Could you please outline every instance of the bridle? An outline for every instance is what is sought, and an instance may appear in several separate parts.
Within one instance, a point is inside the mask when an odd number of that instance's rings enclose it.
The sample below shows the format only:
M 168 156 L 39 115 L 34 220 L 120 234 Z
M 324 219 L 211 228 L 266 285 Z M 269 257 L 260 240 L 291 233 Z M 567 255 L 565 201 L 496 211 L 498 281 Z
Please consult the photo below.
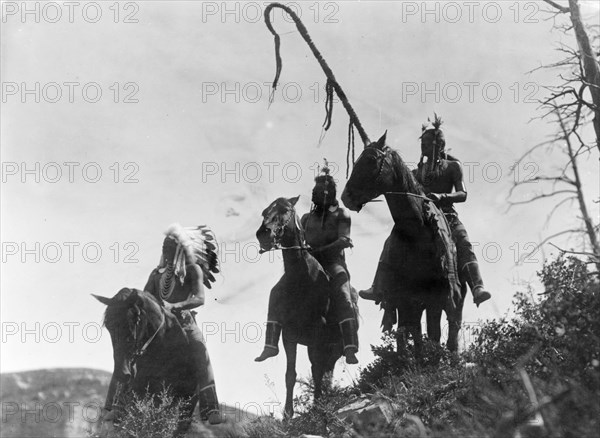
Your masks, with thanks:
M 382 179 L 381 175 L 387 162 L 390 168 L 389 159 L 389 148 L 386 147 L 386 150 L 382 150 L 376 147 L 371 148 L 375 151 L 376 155 L 376 159 L 380 161 L 377 173 L 374 179 L 376 185 L 382 185 Z M 408 196 L 418 198 L 428 202 L 434 202 L 426 196 L 407 192 L 384 192 L 383 195 L 395 195 Z M 359 158 L 360 161 L 360 155 Z
M 131 366 L 134 366 L 137 360 L 145 354 L 148 348 L 156 337 L 160 331 L 164 326 L 166 322 L 166 317 L 164 307 L 160 306 L 161 312 L 162 320 L 159 326 L 150 338 L 140 347 L 137 346 L 138 342 L 138 338 L 137 336 L 138 332 L 138 328 L 140 321 L 140 319 L 137 320 L 133 331 L 134 335 L 134 341 L 135 349 L 131 356 L 130 363 Z
M 262 254 L 266 252 L 280 250 L 311 250 L 310 246 L 306 245 L 302 229 L 297 218 L 297 215 L 293 206 L 291 206 L 289 217 L 280 224 L 273 228 L 275 236 L 273 239 L 273 246 L 268 250 L 259 249 L 259 253 Z M 296 221 L 296 225 L 301 235 L 301 244 L 292 246 L 282 246 L 280 241 L 283 237 L 286 228 L 292 219 L 293 217 Z M 273 209 L 276 208 L 277 204 L 273 204 L 267 213 L 265 213 L 264 217 L 268 217 Z M 263 226 L 272 233 L 271 228 L 267 228 L 265 223 L 263 221 Z M 277 218 L 279 215 L 275 215 Z

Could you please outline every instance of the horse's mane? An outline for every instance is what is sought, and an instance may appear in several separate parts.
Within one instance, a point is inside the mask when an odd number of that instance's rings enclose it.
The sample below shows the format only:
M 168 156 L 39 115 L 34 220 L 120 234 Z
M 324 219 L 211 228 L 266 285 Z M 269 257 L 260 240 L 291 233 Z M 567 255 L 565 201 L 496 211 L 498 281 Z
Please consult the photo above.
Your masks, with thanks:
M 159 299 L 150 293 L 128 288 L 123 288 L 111 299 L 111 303 L 105 310 L 103 321 L 104 326 L 108 326 L 122 324 L 126 321 L 123 317 L 123 312 L 126 311 L 137 298 L 147 298 L 160 306 L 162 304 Z
M 400 153 L 386 145 L 386 151 L 389 155 L 392 161 L 392 166 L 396 173 L 397 178 L 401 181 L 403 187 L 405 187 L 407 192 L 418 194 L 424 194 L 422 187 L 418 182 L 412 172 L 404 162 L 402 159 Z

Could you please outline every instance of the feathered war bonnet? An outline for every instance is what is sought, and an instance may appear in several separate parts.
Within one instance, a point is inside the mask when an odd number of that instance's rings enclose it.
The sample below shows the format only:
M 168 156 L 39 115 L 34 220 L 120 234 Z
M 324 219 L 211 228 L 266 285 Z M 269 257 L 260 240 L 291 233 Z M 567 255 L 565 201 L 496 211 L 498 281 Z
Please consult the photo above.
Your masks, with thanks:
M 191 264 L 198 264 L 202 270 L 204 275 L 203 281 L 205 286 L 211 289 L 211 282 L 215 282 L 215 277 L 211 274 L 219 272 L 219 261 L 217 255 L 216 239 L 214 234 L 210 229 L 203 225 L 194 227 L 183 227 L 176 223 L 169 226 L 165 232 L 166 236 L 163 242 L 162 255 L 158 266 L 158 270 L 166 268 L 167 264 L 167 260 L 173 260 L 174 272 L 182 285 L 186 275 L 186 265 Z

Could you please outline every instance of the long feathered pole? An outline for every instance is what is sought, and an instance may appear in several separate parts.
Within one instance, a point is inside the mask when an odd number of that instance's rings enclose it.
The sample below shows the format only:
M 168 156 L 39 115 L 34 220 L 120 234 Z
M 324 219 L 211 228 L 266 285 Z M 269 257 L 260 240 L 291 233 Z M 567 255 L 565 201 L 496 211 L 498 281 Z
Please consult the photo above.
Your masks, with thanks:
M 273 82 L 272 91 L 276 89 L 282 69 L 282 62 L 280 54 L 280 37 L 273 27 L 270 18 L 270 13 L 272 9 L 277 8 L 283 9 L 286 13 L 290 15 L 303 38 L 307 43 L 328 78 L 328 85 L 331 85 L 340 99 L 350 118 L 350 122 L 356 127 L 363 142 L 365 147 L 370 144 L 369 138 L 348 99 L 341 87 L 335 78 L 334 74 L 313 42 L 306 28 L 293 10 L 286 6 L 279 3 L 271 3 L 266 8 L 264 12 L 265 23 L 269 30 L 273 35 L 275 40 L 276 60 L 277 68 L 275 78 Z

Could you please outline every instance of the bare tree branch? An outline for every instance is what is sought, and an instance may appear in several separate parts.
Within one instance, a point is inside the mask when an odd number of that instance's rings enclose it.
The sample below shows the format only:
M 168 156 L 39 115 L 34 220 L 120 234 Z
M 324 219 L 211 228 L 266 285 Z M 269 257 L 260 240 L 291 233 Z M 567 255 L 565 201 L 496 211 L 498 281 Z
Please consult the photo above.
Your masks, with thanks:
M 564 7 L 558 4 L 551 0 L 542 0 L 546 3 L 557 9 L 562 13 L 567 13 L 569 12 L 569 8 L 568 7 Z

